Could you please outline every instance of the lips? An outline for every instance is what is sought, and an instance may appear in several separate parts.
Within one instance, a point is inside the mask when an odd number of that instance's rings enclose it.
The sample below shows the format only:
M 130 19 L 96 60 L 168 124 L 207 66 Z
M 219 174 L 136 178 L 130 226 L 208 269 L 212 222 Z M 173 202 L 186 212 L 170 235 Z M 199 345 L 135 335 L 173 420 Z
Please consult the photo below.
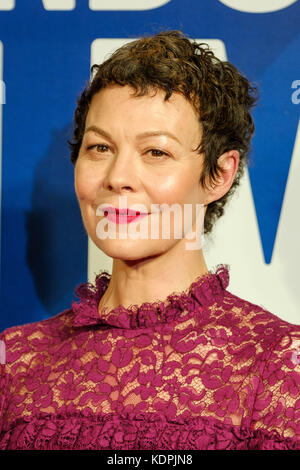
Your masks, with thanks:
M 110 207 L 105 207 L 104 209 L 103 207 L 104 215 L 111 214 L 111 213 L 113 214 L 131 217 L 135 217 L 141 215 L 147 215 L 147 213 L 142 213 L 139 211 L 135 211 L 128 209 L 121 209 Z
M 112 222 L 118 224 L 127 224 L 133 222 L 137 222 L 142 219 L 146 217 L 148 214 L 143 213 L 139 215 L 133 215 L 133 216 L 125 214 L 119 213 L 109 212 L 104 210 L 104 214 L 110 222 Z

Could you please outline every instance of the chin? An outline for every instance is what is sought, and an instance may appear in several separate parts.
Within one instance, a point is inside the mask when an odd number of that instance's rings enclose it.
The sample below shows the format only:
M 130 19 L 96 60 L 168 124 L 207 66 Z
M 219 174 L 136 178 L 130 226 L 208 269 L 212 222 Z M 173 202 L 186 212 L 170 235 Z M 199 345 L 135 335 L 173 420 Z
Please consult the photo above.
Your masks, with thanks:
M 100 250 L 104 252 L 108 256 L 115 259 L 120 259 L 126 261 L 142 260 L 148 258 L 154 257 L 159 255 L 165 251 L 161 245 L 162 241 L 156 240 L 155 246 L 149 244 L 147 240 L 117 240 L 105 239 L 107 240 L 101 240 L 100 243 L 98 239 L 96 244 Z

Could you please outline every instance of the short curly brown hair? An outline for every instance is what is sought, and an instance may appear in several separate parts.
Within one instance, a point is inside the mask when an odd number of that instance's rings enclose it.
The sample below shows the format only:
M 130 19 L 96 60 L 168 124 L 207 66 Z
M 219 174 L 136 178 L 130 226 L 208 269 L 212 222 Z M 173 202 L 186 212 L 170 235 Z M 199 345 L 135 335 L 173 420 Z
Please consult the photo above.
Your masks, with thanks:
M 135 89 L 135 96 L 142 96 L 149 93 L 149 87 L 165 91 L 165 101 L 169 99 L 173 91 L 181 92 L 195 109 L 202 125 L 202 138 L 197 149 L 199 154 L 204 153 L 203 169 L 200 179 L 203 188 L 208 178 L 210 184 L 222 173 L 222 169 L 218 164 L 218 159 L 225 151 L 238 150 L 240 155 L 239 164 L 233 183 L 229 191 L 219 199 L 210 203 L 207 207 L 204 222 L 204 233 L 209 235 L 215 223 L 224 213 L 224 206 L 239 185 L 247 162 L 249 163 L 250 144 L 255 128 L 250 110 L 258 101 L 258 90 L 231 62 L 219 60 L 209 48 L 208 43 L 199 43 L 189 38 L 179 29 L 169 31 L 162 31 L 155 35 L 143 37 L 125 44 L 114 52 L 107 60 L 100 64 L 94 64 L 91 68 L 91 75 L 96 72 L 77 100 L 77 106 L 74 116 L 73 142 L 68 141 L 71 152 L 71 162 L 75 165 L 82 142 L 85 126 L 86 118 L 93 95 L 110 84 L 129 85 Z

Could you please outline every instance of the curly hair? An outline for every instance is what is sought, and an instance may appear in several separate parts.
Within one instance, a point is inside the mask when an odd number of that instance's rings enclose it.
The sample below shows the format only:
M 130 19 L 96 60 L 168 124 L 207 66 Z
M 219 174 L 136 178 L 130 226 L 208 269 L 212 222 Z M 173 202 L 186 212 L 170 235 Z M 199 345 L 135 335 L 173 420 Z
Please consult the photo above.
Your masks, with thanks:
M 135 96 L 142 96 L 149 93 L 149 87 L 165 91 L 165 101 L 169 99 L 173 91 L 182 93 L 194 108 L 202 126 L 202 136 L 201 141 L 196 149 L 200 154 L 204 154 L 203 170 L 199 180 L 202 186 L 206 186 L 206 180 L 211 184 L 222 172 L 217 159 L 224 153 L 230 150 L 238 150 L 240 155 L 239 164 L 234 180 L 228 192 L 219 199 L 208 204 L 204 221 L 204 233 L 209 235 L 215 223 L 224 213 L 224 206 L 240 184 L 240 180 L 244 173 L 246 163 L 249 163 L 250 144 L 255 128 L 250 111 L 258 99 L 258 90 L 231 62 L 219 60 L 206 43 L 200 43 L 188 38 L 180 29 L 170 31 L 162 31 L 155 35 L 143 37 L 125 44 L 114 52 L 107 60 L 100 64 L 94 64 L 91 68 L 91 78 L 77 100 L 77 105 L 74 116 L 73 142 L 67 141 L 71 152 L 71 162 L 75 165 L 80 149 L 85 128 L 86 118 L 92 98 L 96 93 L 110 84 L 129 85 L 135 90 Z

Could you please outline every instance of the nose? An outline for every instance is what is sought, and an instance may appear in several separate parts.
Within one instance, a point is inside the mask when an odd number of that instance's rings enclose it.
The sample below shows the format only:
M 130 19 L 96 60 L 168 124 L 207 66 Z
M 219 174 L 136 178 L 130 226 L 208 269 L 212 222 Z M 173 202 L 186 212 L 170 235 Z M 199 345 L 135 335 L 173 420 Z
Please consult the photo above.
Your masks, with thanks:
M 107 172 L 103 182 L 105 189 L 119 193 L 123 191 L 123 190 L 128 191 L 133 190 L 135 174 L 134 158 L 132 156 L 132 152 L 123 152 L 125 151 L 116 153 L 111 164 L 107 170 Z

